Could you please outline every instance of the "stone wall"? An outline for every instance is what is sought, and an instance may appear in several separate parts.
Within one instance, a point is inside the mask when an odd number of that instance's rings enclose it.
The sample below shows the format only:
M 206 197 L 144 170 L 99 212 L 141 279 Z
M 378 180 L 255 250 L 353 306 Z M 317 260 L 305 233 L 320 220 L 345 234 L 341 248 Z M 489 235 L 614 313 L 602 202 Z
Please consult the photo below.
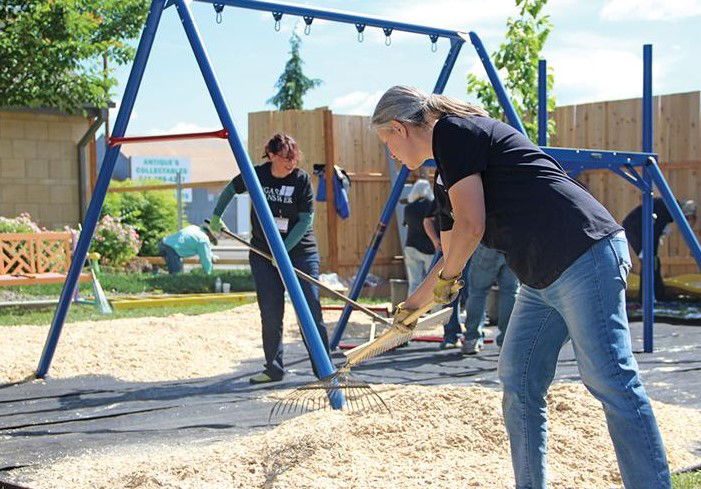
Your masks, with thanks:
M 81 116 L 72 116 L 39 110 L 0 110 L 0 216 L 12 217 L 27 211 L 39 225 L 51 229 L 60 228 L 65 225 L 76 226 L 79 221 L 79 181 L 77 144 L 89 127 L 89 120 Z

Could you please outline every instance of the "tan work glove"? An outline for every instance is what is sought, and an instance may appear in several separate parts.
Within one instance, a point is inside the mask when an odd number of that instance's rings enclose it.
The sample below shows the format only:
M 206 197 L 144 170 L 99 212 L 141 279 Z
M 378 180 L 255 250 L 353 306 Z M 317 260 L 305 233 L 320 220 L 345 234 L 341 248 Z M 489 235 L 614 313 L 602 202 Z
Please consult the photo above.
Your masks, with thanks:
M 443 270 L 440 270 L 438 274 L 436 284 L 433 290 L 433 297 L 435 302 L 439 304 L 451 304 L 458 296 L 460 291 L 464 284 L 464 282 L 461 278 L 461 274 L 451 278 L 446 278 L 442 276 Z
M 404 321 L 417 310 L 413 309 L 408 309 L 404 308 L 404 301 L 403 303 L 398 304 L 394 312 L 393 317 L 393 322 L 392 326 L 399 329 L 404 332 L 409 333 L 413 331 L 416 327 L 418 319 L 408 324 Z

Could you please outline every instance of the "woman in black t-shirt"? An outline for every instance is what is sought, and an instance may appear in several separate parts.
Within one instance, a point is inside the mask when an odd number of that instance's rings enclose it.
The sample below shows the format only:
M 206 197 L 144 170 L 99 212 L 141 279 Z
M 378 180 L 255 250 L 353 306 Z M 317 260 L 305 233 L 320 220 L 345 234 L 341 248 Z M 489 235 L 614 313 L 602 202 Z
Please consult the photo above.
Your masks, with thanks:
M 648 398 L 642 386 L 632 349 L 625 308 L 625 287 L 630 264 L 627 243 L 621 228 L 603 207 L 553 159 L 512 127 L 490 118 L 484 110 L 443 95 L 427 95 L 411 87 L 394 86 L 379 101 L 371 121 L 393 156 L 413 171 L 427 159 L 435 159 L 438 172 L 437 181 L 445 190 L 445 200 L 454 221 L 440 230 L 444 256 L 422 284 L 395 312 L 395 322 L 401 322 L 414 310 L 433 300 L 449 304 L 459 289 L 460 272 L 480 241 L 504 253 L 507 263 L 522 282 L 501 351 L 498 369 L 503 389 L 503 413 L 509 437 L 517 487 L 545 488 L 547 415 L 545 397 L 554 376 L 560 348 L 571 338 L 583 383 L 603 405 L 626 489 L 670 488 L 670 478 L 664 448 Z
M 320 258 L 313 230 L 313 205 L 314 199 L 311 178 L 307 172 L 298 167 L 301 153 L 295 140 L 287 134 L 277 133 L 266 144 L 263 157 L 270 161 L 254 167 L 288 254 L 294 267 L 318 279 Z M 284 285 L 275 266 L 254 252 L 249 252 L 249 260 L 255 284 L 262 323 L 262 335 L 266 364 L 263 372 L 249 379 L 252 384 L 280 381 L 284 376 L 283 347 Z M 220 196 L 213 212 L 210 227 L 216 234 L 226 227 L 220 218 L 235 194 L 247 192 L 242 176 L 238 175 L 229 183 Z M 301 280 L 300 284 L 322 340 L 328 352 L 328 335 L 323 319 L 317 286 Z M 258 249 L 270 254 L 266 238 L 256 214 L 252 208 L 251 212 L 252 228 L 252 245 Z

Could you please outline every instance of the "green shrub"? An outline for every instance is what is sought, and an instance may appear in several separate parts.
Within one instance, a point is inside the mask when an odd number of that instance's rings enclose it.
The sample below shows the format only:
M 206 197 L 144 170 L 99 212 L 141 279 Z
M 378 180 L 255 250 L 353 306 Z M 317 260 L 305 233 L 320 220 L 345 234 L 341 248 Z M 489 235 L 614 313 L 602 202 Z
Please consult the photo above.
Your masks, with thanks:
M 160 190 L 154 191 L 108 193 L 101 215 L 110 215 L 120 217 L 123 223 L 133 226 L 138 233 L 141 240 L 140 256 L 155 256 L 159 254 L 158 244 L 163 237 L 177 231 L 177 201 L 174 190 Z M 124 187 L 163 184 L 161 180 L 126 180 L 122 182 L 113 182 L 112 185 L 116 187 Z
M 37 224 L 33 222 L 31 216 L 27 213 L 21 213 L 20 215 L 14 218 L 8 218 L 0 216 L 0 233 L 37 233 L 42 231 Z
M 130 260 L 135 257 L 139 250 L 141 245 L 139 236 L 134 227 L 121 222 L 120 218 L 116 218 L 110 215 L 106 215 L 101 218 L 96 229 L 92 243 L 91 250 L 100 254 L 100 262 L 106 265 L 118 267 L 124 266 Z

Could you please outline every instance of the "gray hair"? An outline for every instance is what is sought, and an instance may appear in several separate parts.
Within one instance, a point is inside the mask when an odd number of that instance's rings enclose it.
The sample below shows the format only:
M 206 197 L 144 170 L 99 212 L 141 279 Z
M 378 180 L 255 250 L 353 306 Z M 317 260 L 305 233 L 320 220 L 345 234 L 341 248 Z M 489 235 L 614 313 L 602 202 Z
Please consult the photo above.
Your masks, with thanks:
M 482 107 L 466 103 L 456 98 L 437 94 L 427 94 L 413 87 L 405 86 L 393 86 L 381 97 L 374 111 L 372 118 L 372 125 L 376 130 L 389 126 L 392 120 L 418 125 L 423 125 L 433 119 L 437 119 L 447 114 L 452 114 L 465 117 L 472 116 L 490 116 Z
M 407 198 L 407 202 L 411 203 L 421 199 L 433 200 L 434 196 L 432 191 L 431 186 L 428 180 L 421 178 L 416 180 Z

